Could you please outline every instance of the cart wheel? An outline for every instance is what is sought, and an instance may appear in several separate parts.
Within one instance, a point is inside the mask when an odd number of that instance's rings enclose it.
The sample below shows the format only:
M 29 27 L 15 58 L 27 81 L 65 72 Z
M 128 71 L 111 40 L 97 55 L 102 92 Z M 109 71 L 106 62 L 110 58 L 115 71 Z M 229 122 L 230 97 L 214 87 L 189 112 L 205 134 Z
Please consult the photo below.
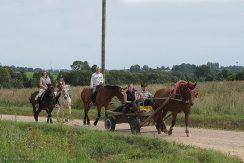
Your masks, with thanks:
M 130 123 L 130 126 L 132 134 L 136 135 L 136 134 L 140 133 L 140 127 L 141 129 L 140 124 L 140 120 L 136 118 L 134 119 L 132 119 Z
M 116 124 L 114 118 L 110 117 L 107 117 L 105 120 L 105 129 L 109 131 L 114 131 L 115 129 Z

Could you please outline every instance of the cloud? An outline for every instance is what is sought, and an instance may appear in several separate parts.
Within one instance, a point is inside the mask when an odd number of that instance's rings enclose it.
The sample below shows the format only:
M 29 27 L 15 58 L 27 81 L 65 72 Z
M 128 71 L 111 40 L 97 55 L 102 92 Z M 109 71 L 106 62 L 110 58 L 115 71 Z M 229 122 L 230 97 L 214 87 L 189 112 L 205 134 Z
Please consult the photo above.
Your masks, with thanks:
M 120 0 L 124 3 L 131 4 L 138 4 L 153 3 L 198 3 L 213 2 L 225 2 L 232 1 L 230 0 Z M 238 0 L 232 0 L 233 1 L 238 1 Z M 239 1 L 241 1 L 243 0 L 239 0 Z

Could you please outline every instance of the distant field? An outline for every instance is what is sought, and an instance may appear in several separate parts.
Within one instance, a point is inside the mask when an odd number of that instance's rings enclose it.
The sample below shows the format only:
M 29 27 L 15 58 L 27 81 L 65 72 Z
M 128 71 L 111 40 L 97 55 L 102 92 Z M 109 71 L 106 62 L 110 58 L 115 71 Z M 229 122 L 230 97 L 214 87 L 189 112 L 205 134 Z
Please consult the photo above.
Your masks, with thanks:
M 27 77 L 28 79 L 32 79 L 33 77 L 34 72 L 26 72 Z M 56 74 L 52 73 L 53 76 L 55 80 L 57 79 L 58 75 L 59 74 Z
M 213 128 L 235 130 L 240 130 L 244 131 L 244 81 L 234 81 L 232 82 L 211 82 L 199 83 L 197 87 L 197 91 L 199 92 L 199 96 L 194 105 L 192 109 L 192 113 L 190 117 L 190 126 L 196 127 Z M 32 110 L 30 107 L 29 101 L 28 99 L 31 93 L 38 89 L 0 89 L 0 113 L 9 114 L 15 114 L 32 115 Z M 74 115 L 74 118 L 78 118 L 83 117 L 83 107 L 80 96 L 81 91 L 85 87 L 71 87 L 72 99 L 72 108 L 77 110 L 77 114 Z M 149 90 L 153 93 L 158 89 L 167 86 L 172 86 L 173 84 L 157 85 L 149 85 Z M 177 120 L 177 125 L 184 125 L 183 121 L 184 119 L 182 113 Z M 92 118 L 96 117 L 96 110 L 92 109 L 91 113 L 89 114 Z M 115 108 L 119 104 L 118 100 L 114 99 Z M 139 90 L 139 85 L 135 87 Z
M 170 143 L 154 138 L 128 135 L 87 129 L 76 127 L 71 127 L 60 125 L 49 125 L 38 123 L 21 123 L 5 121 L 0 121 L 0 159 L 4 162 L 86 162 L 175 162 L 179 163 L 186 162 L 210 162 L 233 163 L 237 163 L 241 162 L 238 158 L 227 156 L 219 152 L 197 148 L 189 146 L 178 145 L 174 143 Z

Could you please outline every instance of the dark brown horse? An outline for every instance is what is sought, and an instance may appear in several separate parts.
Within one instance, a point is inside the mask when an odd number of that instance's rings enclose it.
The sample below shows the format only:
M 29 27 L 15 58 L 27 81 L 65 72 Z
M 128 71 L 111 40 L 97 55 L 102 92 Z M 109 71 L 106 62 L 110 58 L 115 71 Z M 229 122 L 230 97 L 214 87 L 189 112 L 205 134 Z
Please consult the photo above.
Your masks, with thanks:
M 29 98 L 31 105 L 32 103 L 34 117 L 36 122 L 38 121 L 38 117 L 41 110 L 46 110 L 47 114 L 48 114 L 47 119 L 47 123 L 53 123 L 51 114 L 55 105 L 56 99 L 55 101 L 54 86 L 50 84 L 49 83 L 47 90 L 43 93 L 40 102 L 39 107 L 37 110 L 35 106 L 36 105 L 35 98 L 38 93 L 38 91 L 35 92 L 31 94 L 31 97 Z
M 95 104 L 97 107 L 97 117 L 94 123 L 95 127 L 96 126 L 101 116 L 101 108 L 104 107 L 107 109 L 111 102 L 112 98 L 116 96 L 122 103 L 124 99 L 124 97 L 122 92 L 123 90 L 124 89 L 118 86 L 101 86 L 98 91 L 96 98 L 96 102 Z M 90 105 L 91 100 L 92 90 L 91 88 L 84 88 L 81 93 L 81 97 L 83 102 L 84 108 L 84 113 L 85 113 L 83 121 L 84 125 L 90 125 L 90 120 L 88 116 L 88 112 L 90 108 L 89 103 Z
M 177 94 L 172 94 L 171 88 L 166 88 L 158 90 L 155 94 L 154 96 L 156 105 L 159 106 L 166 100 L 156 99 L 158 98 L 167 97 L 171 96 L 172 100 L 171 98 L 168 103 L 164 107 L 162 112 L 159 112 L 155 117 L 157 131 L 158 130 L 159 135 L 162 131 L 166 133 L 167 132 L 169 136 L 170 135 L 172 134 L 172 130 L 176 122 L 177 113 L 184 112 L 185 116 L 185 131 L 187 136 L 191 136 L 188 128 L 189 120 L 189 114 L 190 114 L 194 99 L 198 96 L 198 94 L 195 90 L 197 83 L 194 84 L 190 82 L 190 83 L 185 82 L 181 84 L 180 83 L 177 87 L 173 88 L 178 90 L 174 91 L 173 92 Z M 168 112 L 172 112 L 172 123 L 169 130 L 168 132 L 165 124 L 163 120 L 166 115 Z

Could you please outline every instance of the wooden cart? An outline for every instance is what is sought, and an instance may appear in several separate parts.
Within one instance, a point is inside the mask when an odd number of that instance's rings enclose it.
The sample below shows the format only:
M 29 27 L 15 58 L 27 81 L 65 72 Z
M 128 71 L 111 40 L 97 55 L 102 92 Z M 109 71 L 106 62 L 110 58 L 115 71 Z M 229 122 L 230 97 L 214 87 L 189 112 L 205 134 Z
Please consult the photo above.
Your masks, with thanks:
M 157 112 L 162 111 L 162 110 L 167 103 L 169 102 L 170 98 L 171 97 L 166 97 L 168 98 L 163 98 L 161 99 L 165 100 L 157 109 L 151 112 L 141 112 L 137 114 L 133 113 L 129 113 L 119 112 L 108 110 L 105 111 L 105 126 L 106 130 L 110 131 L 114 131 L 116 127 L 116 124 L 125 123 L 129 123 L 132 134 L 136 134 L 140 133 L 140 131 L 141 127 L 146 126 L 150 126 L 155 125 L 154 118 L 154 116 Z M 170 116 L 168 116 L 164 119 L 166 119 Z

